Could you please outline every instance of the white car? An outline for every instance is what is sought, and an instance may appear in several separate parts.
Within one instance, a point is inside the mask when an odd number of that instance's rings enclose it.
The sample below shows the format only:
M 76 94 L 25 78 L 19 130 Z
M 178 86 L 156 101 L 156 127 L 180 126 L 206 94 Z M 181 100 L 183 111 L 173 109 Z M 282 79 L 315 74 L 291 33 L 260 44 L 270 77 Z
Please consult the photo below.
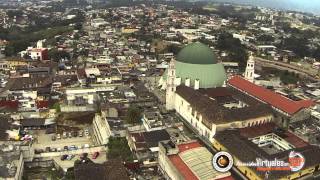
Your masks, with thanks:
M 90 147 L 89 144 L 84 144 L 83 148 L 84 147 L 85 148 L 89 148 Z
M 85 136 L 89 136 L 89 130 L 87 128 L 84 132 Z

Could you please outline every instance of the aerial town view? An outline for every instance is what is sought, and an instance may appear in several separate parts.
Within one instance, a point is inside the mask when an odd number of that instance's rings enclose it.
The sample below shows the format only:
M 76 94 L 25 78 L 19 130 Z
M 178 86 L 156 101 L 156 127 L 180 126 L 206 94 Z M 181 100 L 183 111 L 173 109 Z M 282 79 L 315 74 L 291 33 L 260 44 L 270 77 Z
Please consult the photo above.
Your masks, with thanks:
M 202 1 L 194 0 L 0 0 L 0 180 L 279 180 L 320 180 L 320 1 L 288 0 L 206 0 Z

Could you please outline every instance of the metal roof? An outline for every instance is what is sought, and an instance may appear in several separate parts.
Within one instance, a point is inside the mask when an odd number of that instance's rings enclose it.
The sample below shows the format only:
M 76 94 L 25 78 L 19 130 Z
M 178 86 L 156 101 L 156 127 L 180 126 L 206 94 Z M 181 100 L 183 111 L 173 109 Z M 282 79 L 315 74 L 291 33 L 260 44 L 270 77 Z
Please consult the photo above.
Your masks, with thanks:
M 213 179 L 220 175 L 222 174 L 218 172 L 213 168 L 212 164 L 212 160 L 213 156 L 205 147 L 199 147 L 180 153 L 179 155 L 184 162 L 198 178 L 199 179 Z

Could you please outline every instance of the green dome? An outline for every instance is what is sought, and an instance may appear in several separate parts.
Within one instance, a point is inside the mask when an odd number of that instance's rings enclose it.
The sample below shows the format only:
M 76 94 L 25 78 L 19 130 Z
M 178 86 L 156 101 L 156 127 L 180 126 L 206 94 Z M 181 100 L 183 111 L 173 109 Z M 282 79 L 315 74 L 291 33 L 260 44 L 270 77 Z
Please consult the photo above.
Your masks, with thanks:
M 215 55 L 211 49 L 206 45 L 199 42 L 194 42 L 196 43 L 192 43 L 184 47 L 178 54 L 176 60 L 180 62 L 192 64 L 215 64 L 217 63 L 217 59 Z
M 181 79 L 181 83 L 185 85 L 186 79 L 190 79 L 190 85 L 194 87 L 195 80 L 199 80 L 200 84 L 200 88 L 210 88 L 221 87 L 227 79 L 227 76 L 224 67 L 222 63 L 218 63 L 215 55 L 211 49 L 207 46 L 201 43 L 193 43 L 188 45 L 181 50 L 178 54 L 175 63 L 176 73 L 176 77 Z M 163 74 L 163 79 L 166 80 L 167 75 L 167 71 Z
M 225 70 L 223 64 L 219 63 L 215 64 L 193 64 L 176 61 L 175 63 L 176 69 L 176 77 L 181 79 L 182 84 L 184 84 L 187 78 L 190 78 L 190 82 L 191 86 L 194 86 L 194 81 L 196 80 L 200 80 L 200 88 L 211 88 L 220 87 L 223 85 L 227 78 Z

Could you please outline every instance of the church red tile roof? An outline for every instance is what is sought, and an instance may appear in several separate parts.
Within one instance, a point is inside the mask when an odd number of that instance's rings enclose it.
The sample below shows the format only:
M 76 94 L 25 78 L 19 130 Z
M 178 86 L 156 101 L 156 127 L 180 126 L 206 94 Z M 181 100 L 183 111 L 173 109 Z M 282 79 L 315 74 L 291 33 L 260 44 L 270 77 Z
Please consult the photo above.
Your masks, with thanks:
M 245 92 L 254 97 L 264 102 L 289 114 L 290 115 L 292 115 L 304 108 L 308 108 L 315 105 L 315 104 L 312 100 L 308 100 L 294 101 L 279 94 L 250 82 L 239 76 L 233 76 L 227 83 L 233 87 Z

